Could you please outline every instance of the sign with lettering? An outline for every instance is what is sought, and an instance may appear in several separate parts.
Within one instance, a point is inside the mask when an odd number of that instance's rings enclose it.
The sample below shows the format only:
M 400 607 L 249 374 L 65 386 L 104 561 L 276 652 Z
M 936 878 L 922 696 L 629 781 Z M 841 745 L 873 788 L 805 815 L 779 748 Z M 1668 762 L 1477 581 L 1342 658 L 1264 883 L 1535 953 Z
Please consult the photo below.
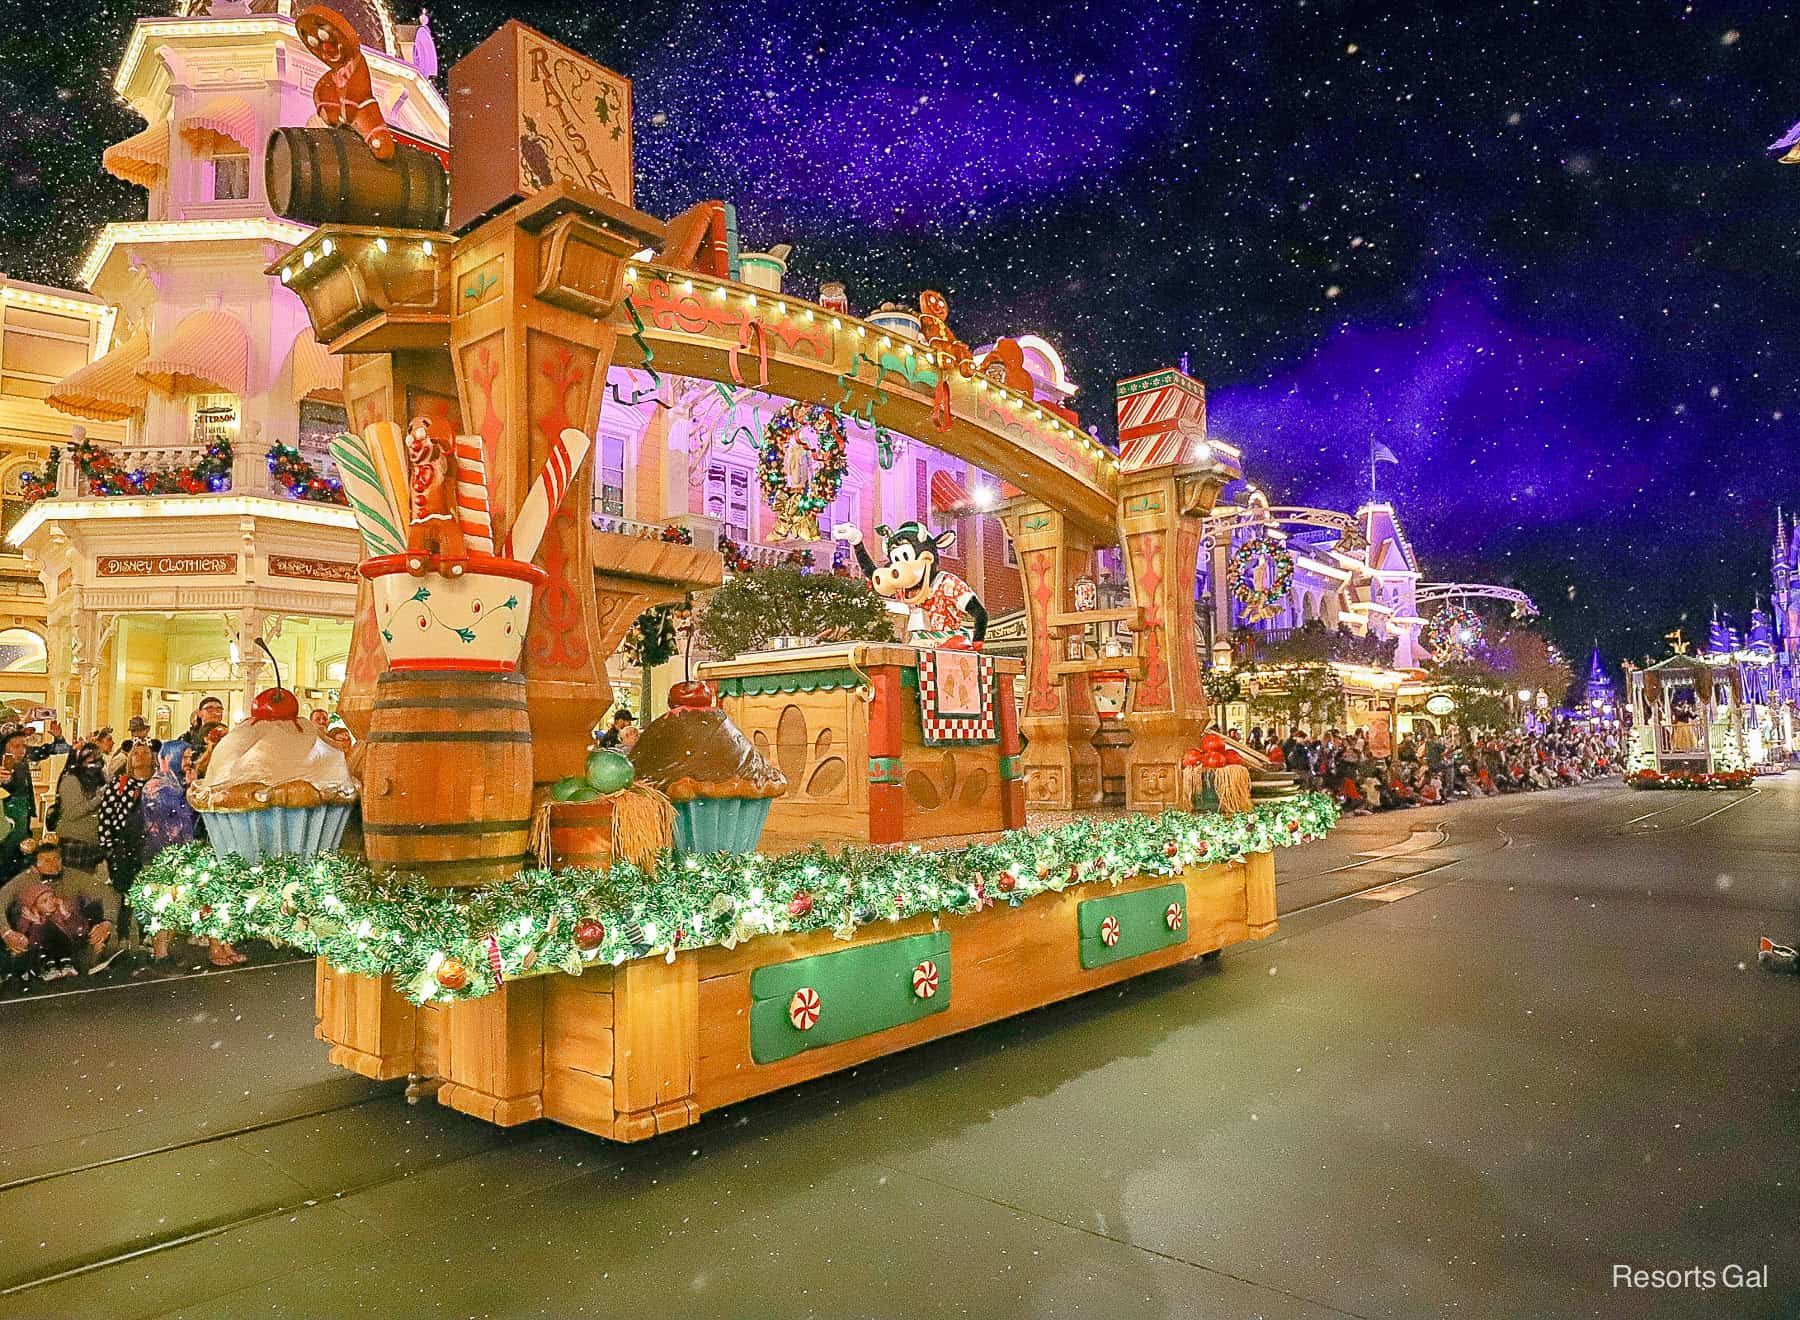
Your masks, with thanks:
M 509 20 L 449 70 L 453 144 L 450 224 L 453 229 L 561 181 L 630 206 L 633 196 L 631 81 L 515 20 Z
M 205 576 L 236 574 L 239 558 L 234 554 L 186 554 L 182 555 L 103 556 L 96 558 L 96 574 L 101 578 L 120 577 Z
M 321 559 L 271 554 L 267 557 L 268 573 L 275 576 L 354 585 L 357 581 L 357 570 L 355 564 Z

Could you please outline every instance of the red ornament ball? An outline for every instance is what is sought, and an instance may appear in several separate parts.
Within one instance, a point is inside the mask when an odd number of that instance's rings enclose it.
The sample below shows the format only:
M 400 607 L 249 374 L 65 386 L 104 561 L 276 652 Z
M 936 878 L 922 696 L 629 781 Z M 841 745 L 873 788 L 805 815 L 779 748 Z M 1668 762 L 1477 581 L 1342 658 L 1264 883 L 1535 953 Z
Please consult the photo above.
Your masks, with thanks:
M 803 917 L 810 913 L 814 905 L 814 901 L 811 895 L 803 891 L 796 894 L 787 906 L 787 911 L 790 917 Z
M 446 958 L 439 965 L 435 974 L 438 983 L 444 990 L 457 991 L 467 987 L 469 977 L 467 969 L 461 961 L 455 958 Z
M 593 919 L 583 919 L 576 924 L 573 933 L 573 941 L 576 947 L 583 951 L 590 951 L 599 947 L 604 940 L 605 928 L 600 921 Z
M 1012 872 L 1003 872 L 997 879 L 997 886 L 1000 892 L 1008 893 L 1013 891 L 1017 883 L 1017 878 Z
M 1179 850 L 1177 843 L 1172 840 L 1165 844 L 1163 849 L 1165 856 L 1172 858 L 1176 856 Z

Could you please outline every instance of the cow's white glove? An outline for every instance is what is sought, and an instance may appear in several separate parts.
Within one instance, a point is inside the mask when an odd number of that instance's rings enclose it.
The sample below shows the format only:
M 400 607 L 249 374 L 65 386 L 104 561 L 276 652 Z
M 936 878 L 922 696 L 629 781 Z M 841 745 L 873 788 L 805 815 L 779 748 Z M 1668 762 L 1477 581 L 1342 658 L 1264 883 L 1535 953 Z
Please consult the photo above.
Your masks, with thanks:
M 842 542 L 852 546 L 862 544 L 863 538 L 859 528 L 856 524 L 846 522 L 835 524 L 832 528 L 831 534 L 834 541 Z

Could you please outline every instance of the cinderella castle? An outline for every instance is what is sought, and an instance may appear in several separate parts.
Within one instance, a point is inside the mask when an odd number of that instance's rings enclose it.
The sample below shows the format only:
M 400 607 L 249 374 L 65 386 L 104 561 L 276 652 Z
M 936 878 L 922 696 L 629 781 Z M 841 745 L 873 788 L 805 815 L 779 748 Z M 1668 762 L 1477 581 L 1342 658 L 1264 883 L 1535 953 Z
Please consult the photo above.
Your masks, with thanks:
M 1770 644 L 1776 656 L 1775 681 L 1778 693 L 1790 702 L 1800 703 L 1800 520 L 1790 524 L 1779 509 L 1771 553 Z M 1759 610 L 1752 613 L 1752 636 L 1756 634 Z

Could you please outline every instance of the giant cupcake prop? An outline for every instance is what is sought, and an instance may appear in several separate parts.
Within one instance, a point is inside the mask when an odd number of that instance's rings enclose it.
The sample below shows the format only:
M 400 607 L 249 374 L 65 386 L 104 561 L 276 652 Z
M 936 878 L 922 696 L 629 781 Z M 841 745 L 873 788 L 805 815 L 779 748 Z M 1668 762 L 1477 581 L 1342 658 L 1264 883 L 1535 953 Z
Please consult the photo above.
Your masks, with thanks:
M 206 822 L 207 836 L 216 851 L 232 853 L 251 862 L 288 853 L 312 854 L 333 850 L 340 843 L 357 791 L 343 752 L 322 738 L 311 723 L 302 720 L 296 694 L 282 686 L 278 666 L 275 686 L 256 695 L 250 716 L 234 726 L 213 748 L 204 779 L 189 790 L 189 801 Z
M 638 781 L 660 790 L 675 804 L 675 846 L 685 852 L 753 852 L 756 847 L 774 799 L 786 793 L 787 781 L 781 772 L 769 763 L 716 704 L 716 690 L 711 683 L 694 681 L 675 684 L 669 694 L 670 710 L 645 727 L 631 756 Z

